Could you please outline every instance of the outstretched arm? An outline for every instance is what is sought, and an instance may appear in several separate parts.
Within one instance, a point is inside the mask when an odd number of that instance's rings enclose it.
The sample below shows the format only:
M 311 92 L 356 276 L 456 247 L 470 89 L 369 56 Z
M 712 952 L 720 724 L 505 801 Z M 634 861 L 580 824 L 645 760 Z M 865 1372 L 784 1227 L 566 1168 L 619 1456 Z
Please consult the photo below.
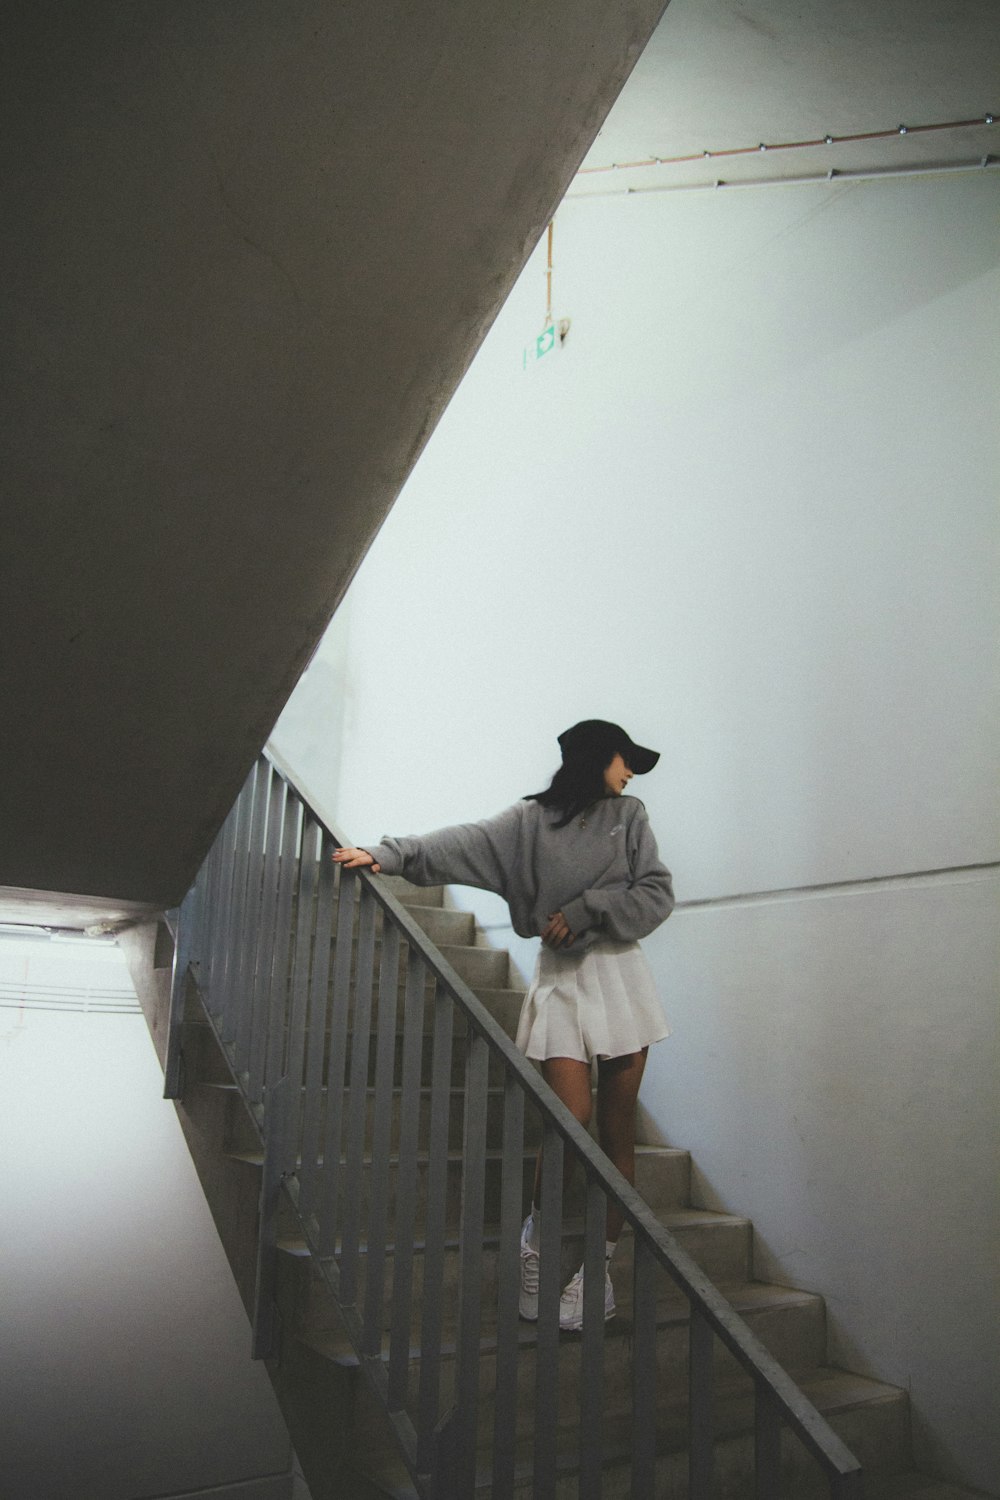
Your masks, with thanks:
M 386 837 L 378 844 L 366 849 L 353 848 L 335 851 L 333 859 L 349 868 L 371 868 L 374 874 L 402 875 L 416 885 L 462 884 L 505 894 L 507 870 L 512 866 L 520 833 L 521 819 L 520 805 L 516 804 L 493 817 L 479 822 L 447 827 L 422 836 Z

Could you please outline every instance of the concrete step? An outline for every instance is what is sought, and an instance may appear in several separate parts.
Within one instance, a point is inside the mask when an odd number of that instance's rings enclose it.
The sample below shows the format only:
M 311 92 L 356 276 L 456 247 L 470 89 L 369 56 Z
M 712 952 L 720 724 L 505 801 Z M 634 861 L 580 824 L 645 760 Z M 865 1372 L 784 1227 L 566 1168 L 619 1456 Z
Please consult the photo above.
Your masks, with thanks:
M 491 994 L 497 996 L 483 1001 L 505 1033 L 513 1040 L 522 997 L 515 992 L 494 992 L 480 991 L 479 999 Z M 465 1082 L 467 1025 L 463 1016 L 453 1010 L 453 1034 L 450 1080 L 455 1087 Z M 434 1009 L 428 1005 L 423 1013 L 420 1055 L 421 1079 L 430 1080 L 433 1054 Z M 402 1024 L 398 1014 L 393 1053 L 393 1082 L 398 1087 L 402 1081 L 403 1047 Z M 373 1029 L 367 1036 L 368 1066 L 367 1079 L 370 1084 L 374 1083 L 377 1051 L 376 1034 Z M 497 1086 L 503 1082 L 504 1068 L 502 1061 L 491 1053 L 489 1064 L 489 1082 Z M 355 1034 L 349 1033 L 345 1053 L 345 1077 L 349 1077 L 355 1042 Z M 328 1062 L 328 1052 L 324 1057 L 324 1071 Z M 535 1071 L 541 1071 L 534 1063 Z
M 684 1207 L 688 1201 L 690 1178 L 690 1160 L 687 1153 L 662 1147 L 643 1147 L 636 1151 L 636 1187 L 657 1214 Z M 461 1199 L 464 1158 L 460 1148 L 449 1152 L 446 1176 L 446 1224 L 457 1226 Z M 494 1149 L 487 1152 L 485 1166 L 485 1223 L 498 1223 L 502 1172 L 501 1152 Z M 417 1225 L 424 1223 L 429 1158 L 424 1152 L 418 1152 L 415 1165 Z M 578 1172 L 566 1192 L 566 1212 L 569 1217 L 582 1209 L 585 1190 L 582 1173 Z M 389 1187 L 389 1219 L 391 1236 L 400 1161 L 393 1153 L 382 1170 L 387 1171 Z M 365 1154 L 361 1179 L 362 1229 L 367 1224 L 370 1205 L 371 1156 Z M 534 1178 L 535 1152 L 529 1149 L 522 1156 L 522 1201 L 528 1203 Z M 227 1151 L 226 1156 L 259 1167 L 263 1166 L 263 1152 L 255 1141 L 250 1147 Z
M 470 985 L 476 996 L 511 1039 L 515 1036 L 524 998 L 523 992 L 505 985 L 480 984 Z M 433 984 L 429 983 L 425 992 L 422 1026 L 425 1037 L 433 1033 L 435 1021 L 434 993 Z M 406 983 L 401 982 L 397 996 L 397 1005 L 394 1030 L 398 1038 L 402 1036 L 404 1021 L 403 1000 Z M 464 1038 L 467 1029 L 464 1015 L 458 1006 L 453 1006 L 453 1035 Z M 377 993 L 373 998 L 373 1012 L 371 1028 L 374 1033 L 377 1008 Z M 352 1003 L 348 1014 L 353 1018 L 354 1008 Z
M 445 1209 L 446 1223 L 453 1227 L 457 1226 L 461 1202 L 463 1159 L 461 1152 L 449 1152 L 446 1175 Z M 500 1151 L 487 1152 L 485 1167 L 486 1222 L 498 1219 L 502 1170 Z M 415 1232 L 420 1232 L 425 1219 L 428 1172 L 428 1157 L 419 1153 L 415 1165 Z M 395 1213 L 400 1159 L 394 1155 L 383 1169 L 388 1177 L 388 1199 L 389 1231 L 391 1236 Z M 367 1224 L 370 1208 L 371 1159 L 366 1155 L 361 1176 L 361 1224 Z M 524 1153 L 521 1160 L 522 1194 L 526 1198 L 533 1180 L 535 1156 L 531 1151 Z M 257 1150 L 226 1152 L 227 1157 L 261 1169 L 263 1162 L 263 1153 Z
M 292 1235 L 282 1243 L 283 1253 L 295 1261 L 298 1277 L 299 1328 L 313 1331 L 339 1329 L 340 1319 L 324 1275 L 318 1273 L 304 1242 Z M 822 1337 L 823 1305 L 820 1298 L 786 1288 L 755 1290 L 760 1286 L 745 1279 L 731 1281 L 719 1278 L 716 1283 L 732 1301 L 731 1288 L 738 1288 L 740 1305 L 751 1307 L 764 1322 L 776 1296 L 780 1307 L 805 1306 L 816 1321 L 817 1337 Z M 482 1264 L 483 1330 L 494 1328 L 499 1276 L 499 1243 L 495 1228 L 484 1235 Z M 632 1237 L 625 1233 L 615 1257 L 612 1276 L 618 1307 L 619 1327 L 630 1327 L 633 1277 Z M 460 1272 L 459 1244 L 455 1233 L 446 1242 L 443 1263 L 442 1288 L 445 1336 L 455 1333 Z M 575 1217 L 568 1221 L 561 1252 L 561 1281 L 565 1284 L 583 1261 L 582 1219 Z M 424 1243 L 414 1245 L 411 1279 L 412 1299 L 412 1340 L 419 1345 L 424 1284 Z M 663 1316 L 682 1321 L 687 1319 L 687 1304 L 670 1277 L 662 1275 L 657 1288 L 658 1305 Z M 384 1264 L 383 1329 L 390 1328 L 395 1259 L 391 1245 Z M 705 1241 L 699 1238 L 697 1225 L 676 1224 L 674 1231 L 683 1248 L 697 1259 Z M 745 1239 L 734 1224 L 727 1265 L 745 1273 Z M 362 1243 L 358 1266 L 358 1306 L 363 1308 L 367 1273 L 366 1247 Z M 810 1353 L 796 1352 L 796 1362 L 805 1365 L 818 1363 L 823 1351 L 819 1344 Z M 338 1264 L 337 1255 L 328 1264 Z
M 751 1278 L 751 1225 L 745 1218 L 708 1211 L 677 1208 L 661 1212 L 659 1219 L 716 1285 L 745 1285 Z M 312 1263 L 303 1242 L 292 1238 L 285 1245 L 286 1254 L 297 1256 L 301 1275 L 300 1298 L 303 1326 L 326 1328 L 339 1326 L 339 1319 L 324 1280 Z M 581 1263 L 583 1251 L 582 1219 L 569 1196 L 567 1206 L 562 1255 L 563 1281 L 569 1278 Z M 496 1303 L 498 1270 L 498 1239 L 495 1225 L 486 1227 L 482 1273 L 484 1303 Z M 615 1284 L 628 1297 L 632 1278 L 632 1239 L 626 1230 L 615 1259 Z M 459 1272 L 457 1234 L 452 1234 L 446 1245 L 443 1282 L 446 1299 L 457 1293 Z M 418 1239 L 414 1247 L 412 1287 L 415 1305 L 423 1298 L 424 1242 Z M 385 1303 L 392 1297 L 393 1253 L 390 1244 L 386 1264 Z M 365 1245 L 362 1237 L 358 1280 L 363 1289 L 365 1277 Z M 664 1285 L 664 1298 L 674 1294 L 672 1287 Z
M 993 1500 L 985 1492 L 973 1491 L 933 1477 L 915 1472 L 908 1473 L 874 1480 L 865 1484 L 865 1500 Z
M 524 997 L 523 991 L 503 985 L 478 984 L 470 987 L 476 996 L 511 1039 L 515 1036 Z M 422 1013 L 422 1029 L 425 1036 L 431 1036 L 435 1026 L 434 985 L 429 981 L 425 991 Z M 405 979 L 398 986 L 394 1030 L 398 1039 L 402 1037 L 404 1025 L 404 1011 Z M 465 1037 L 467 1029 L 464 1014 L 457 1005 L 453 1005 L 453 1036 Z M 378 1013 L 378 995 L 376 990 L 372 997 L 371 1034 L 376 1032 Z M 204 1021 L 205 1017 L 199 1002 L 195 1002 L 196 1008 L 186 1018 L 195 1022 Z M 354 1000 L 352 995 L 348 1008 L 349 1030 L 353 1030 Z M 326 1036 L 329 1037 L 329 1016 L 328 1012 Z
M 204 1086 L 225 1089 L 231 1102 L 225 1148 L 232 1151 L 253 1151 L 259 1147 L 259 1138 L 236 1085 L 209 1084 Z M 491 1086 L 486 1091 L 487 1145 L 498 1150 L 502 1144 L 504 1104 L 504 1090 L 498 1086 Z M 456 1152 L 461 1150 L 464 1124 L 465 1089 L 459 1085 L 451 1087 L 448 1103 L 449 1124 L 448 1135 L 449 1148 Z M 396 1086 L 390 1097 L 390 1148 L 396 1152 L 400 1145 L 402 1090 Z M 423 1086 L 420 1091 L 420 1109 L 418 1140 L 425 1148 L 429 1138 L 432 1089 Z M 540 1119 L 532 1110 L 525 1113 L 525 1145 L 535 1149 L 541 1140 Z M 365 1141 L 370 1147 L 374 1132 L 375 1091 L 370 1087 L 366 1090 Z M 320 1093 L 320 1140 L 325 1137 L 327 1092 L 325 1086 Z M 300 1094 L 304 1105 L 305 1089 Z
M 229 1080 L 228 1070 L 220 1067 L 213 1053 L 214 1043 L 199 1000 L 193 999 L 186 1017 L 184 1044 L 190 1060 L 192 1078 L 211 1078 L 220 1081 Z M 511 1040 L 515 1035 L 524 995 L 521 991 L 503 986 L 478 985 L 473 991 Z M 427 1077 L 431 1063 L 434 1023 L 433 985 L 428 984 L 422 1019 L 422 1072 Z M 453 1046 L 452 1079 L 457 1084 L 464 1076 L 465 1056 L 463 1040 L 468 1030 L 464 1015 L 455 1007 L 453 1013 Z M 398 1083 L 401 1079 L 404 986 L 402 982 L 398 993 L 395 1027 L 394 1076 Z M 377 994 L 373 1001 L 373 1020 L 368 1042 L 371 1062 L 369 1081 L 373 1083 L 377 1008 Z M 348 1068 L 353 1038 L 349 1034 L 347 1048 Z M 495 1081 L 502 1076 L 496 1065 L 492 1065 Z M 324 1069 L 329 1058 L 324 1055 Z M 325 1040 L 329 1044 L 329 1030 Z
M 473 945 L 476 940 L 476 927 L 474 914 L 442 906 L 407 902 L 406 910 L 434 944 L 447 943 L 462 945 Z M 332 934 L 335 939 L 338 931 L 339 913 L 339 899 L 335 899 L 332 908 Z M 380 938 L 384 921 L 382 909 L 376 906 L 375 913 L 376 939 Z M 352 934 L 356 939 L 359 927 L 360 907 L 356 900 L 353 909 Z
M 472 914 L 446 908 L 436 904 L 407 901 L 408 909 L 439 953 L 472 989 L 510 990 L 524 995 L 520 977 L 512 970 L 507 950 L 476 943 L 475 919 Z M 376 997 L 381 968 L 383 914 L 379 910 L 376 914 L 376 935 L 373 970 L 373 988 Z M 334 902 L 328 995 L 332 997 L 337 947 L 336 937 L 339 902 Z M 404 941 L 400 955 L 399 978 L 399 997 L 405 992 L 407 946 Z M 356 908 L 352 941 L 352 982 L 357 953 L 358 912 Z M 294 954 L 289 952 L 289 992 L 294 971 Z M 432 976 L 427 977 L 427 995 L 433 994 L 434 982 Z
M 506 950 L 452 943 L 435 944 L 438 952 L 473 990 L 480 988 L 507 988 L 511 963 Z M 381 974 L 381 941 L 376 941 L 374 953 L 373 975 L 376 988 Z M 328 992 L 332 994 L 337 945 L 335 938 L 331 944 L 330 976 Z M 406 972 L 406 959 L 403 953 L 400 960 L 400 992 L 404 989 Z M 352 943 L 352 974 L 358 946 L 356 938 Z M 427 983 L 430 990 L 433 983 L 433 976 L 429 975 Z
M 872 1476 L 895 1472 L 906 1466 L 909 1450 L 909 1402 L 905 1391 L 827 1366 L 800 1376 L 800 1387 Z M 737 1390 L 723 1388 L 717 1393 L 715 1500 L 746 1500 L 754 1491 L 753 1394 L 745 1387 Z M 682 1394 L 659 1406 L 657 1422 L 656 1495 L 674 1500 L 687 1496 L 687 1402 Z M 817 1463 L 793 1434 L 784 1430 L 781 1449 L 781 1494 L 794 1500 L 826 1500 L 830 1488 Z M 631 1500 L 630 1421 L 612 1417 L 603 1422 L 607 1456 L 602 1477 L 602 1500 Z M 579 1431 L 576 1423 L 559 1432 L 560 1464 L 553 1500 L 577 1500 Z M 492 1488 L 488 1446 L 477 1476 L 477 1494 L 486 1500 Z M 516 1494 L 526 1496 L 532 1492 L 526 1462 Z
M 426 886 L 417 886 L 400 876 L 378 876 L 377 879 L 386 887 L 396 900 L 407 907 L 420 906 L 440 907 L 444 904 L 445 890 L 444 885 Z
M 416 904 L 406 908 L 435 945 L 472 945 L 476 940 L 476 926 L 473 914 L 443 907 Z
M 472 991 L 512 1041 L 515 1037 L 524 997 L 523 992 L 503 986 L 476 985 Z M 429 1040 L 433 1034 L 435 1023 L 435 1010 L 432 987 L 428 987 L 422 1014 L 422 1030 L 425 1038 Z M 468 1027 L 463 1013 L 458 1006 L 452 1006 L 452 1029 L 454 1038 L 459 1039 L 466 1037 Z M 402 1039 L 404 1023 L 402 987 L 398 998 L 394 1030 L 398 1041 Z M 373 1006 L 371 1034 L 375 1034 L 377 1006 Z M 456 1050 L 464 1058 L 464 1048 L 456 1045 Z
M 689 1205 L 690 1192 L 690 1154 L 668 1147 L 636 1145 L 636 1185 L 655 1213 Z M 259 1152 L 259 1136 L 237 1085 L 213 1083 L 194 1086 L 219 1090 L 225 1095 L 228 1105 L 225 1147 L 233 1153 Z M 503 1087 L 491 1086 L 486 1093 L 487 1143 L 491 1150 L 499 1150 L 502 1144 L 504 1105 Z M 465 1109 L 465 1090 L 454 1085 L 449 1094 L 449 1150 L 461 1154 Z M 428 1086 L 420 1089 L 420 1122 L 418 1128 L 418 1143 L 425 1147 L 429 1138 L 432 1092 Z M 402 1089 L 395 1088 L 391 1095 L 390 1150 L 399 1150 Z M 534 1150 L 541 1144 L 541 1116 L 530 1108 L 525 1111 L 524 1144 Z M 374 1129 L 374 1089 L 366 1090 L 365 1148 L 371 1148 Z M 320 1140 L 325 1139 L 326 1088 L 321 1089 Z M 596 1118 L 591 1120 L 590 1135 L 597 1140 Z M 345 1105 L 344 1136 L 347 1129 Z M 305 1089 L 300 1094 L 304 1106 Z
M 425 887 L 417 886 L 400 876 L 380 876 L 379 879 L 383 881 L 395 898 L 407 907 L 424 906 L 443 906 L 445 890 L 443 885 Z
M 875 1484 L 907 1469 L 909 1457 L 909 1405 L 905 1391 L 821 1364 L 796 1374 L 796 1382 L 866 1469 L 866 1496 L 879 1496 Z M 754 1493 L 753 1385 L 741 1370 L 734 1376 L 727 1354 L 718 1373 L 715 1408 L 716 1456 L 716 1500 L 745 1500 Z M 629 1338 L 614 1327 L 617 1319 L 606 1325 L 604 1398 L 602 1419 L 605 1459 L 602 1475 L 602 1500 L 631 1500 L 631 1419 L 624 1409 L 631 1383 Z M 660 1345 L 678 1343 L 677 1330 L 660 1328 L 658 1340 L 656 1495 L 681 1500 L 687 1496 L 686 1452 L 688 1415 L 686 1379 L 663 1380 L 674 1362 L 660 1353 Z M 577 1500 L 579 1453 L 579 1387 L 580 1335 L 561 1334 L 559 1352 L 560 1414 L 557 1434 L 558 1472 L 554 1495 L 560 1500 Z M 522 1324 L 524 1338 L 519 1359 L 518 1410 L 524 1426 L 517 1442 L 517 1495 L 532 1493 L 531 1465 L 534 1382 L 530 1352 L 534 1330 Z M 817 1463 L 792 1433 L 782 1433 L 782 1494 L 797 1500 L 818 1500 L 830 1492 Z M 490 1495 L 492 1475 L 491 1355 L 486 1353 L 479 1416 L 480 1452 L 475 1493 L 485 1499 Z M 340 1335 L 317 1332 L 304 1338 L 310 1348 L 326 1359 L 350 1365 L 354 1357 Z M 448 1405 L 449 1359 L 442 1359 L 442 1408 Z M 359 1451 L 365 1451 L 365 1414 L 359 1410 Z M 746 1307 L 747 1321 L 755 1322 L 754 1308 Z
M 825 1355 L 825 1321 L 822 1300 L 809 1294 L 757 1283 L 729 1289 L 734 1305 L 757 1336 L 784 1367 L 801 1375 L 819 1368 Z M 602 1409 L 607 1418 L 629 1414 L 631 1399 L 633 1328 L 630 1287 L 615 1269 L 617 1316 L 604 1325 L 604 1383 Z M 664 1406 L 686 1385 L 690 1315 L 686 1299 L 665 1293 L 657 1309 L 656 1359 L 658 1388 L 664 1395 Z M 518 1327 L 518 1432 L 528 1437 L 534 1428 L 536 1404 L 537 1325 L 521 1321 Z M 560 1424 L 571 1428 L 579 1418 L 582 1342 L 580 1334 L 561 1333 L 558 1366 Z M 493 1307 L 485 1306 L 480 1331 L 479 1391 L 481 1422 L 491 1425 L 496 1391 L 496 1321 Z M 750 1379 L 718 1339 L 714 1341 L 716 1381 L 720 1390 L 731 1392 L 750 1388 Z M 339 1331 L 306 1330 L 300 1335 L 304 1343 L 331 1358 L 353 1362 L 354 1353 Z M 446 1331 L 442 1346 L 441 1405 L 445 1411 L 456 1397 L 456 1350 L 453 1328 Z M 408 1405 L 414 1411 L 418 1397 L 421 1360 L 418 1341 L 414 1341 L 409 1364 Z M 383 1343 L 383 1359 L 388 1360 L 388 1336 Z
M 231 1071 L 213 1055 L 214 1040 L 208 1023 L 204 1019 L 185 1030 L 185 1049 L 191 1053 L 191 1075 L 192 1080 L 211 1077 L 212 1081 L 231 1082 Z M 451 1063 L 451 1083 L 457 1087 L 465 1081 L 467 1023 L 460 1013 L 454 1012 Z M 487 1007 L 509 1037 L 515 1032 L 521 997 L 514 992 L 493 992 L 497 998 L 490 1000 Z M 423 1014 L 420 1053 L 421 1079 L 430 1080 L 433 1057 L 434 1010 L 428 1005 Z M 377 1057 L 377 1032 L 373 1029 L 362 1035 L 361 1042 L 367 1053 L 366 1075 L 368 1086 L 374 1085 Z M 403 1039 L 401 1019 L 398 1015 L 393 1048 L 393 1084 L 401 1087 L 403 1066 Z M 344 1053 L 344 1079 L 350 1079 L 355 1043 L 354 1033 L 348 1031 Z M 489 1066 L 490 1084 L 502 1084 L 504 1071 L 502 1061 L 491 1054 Z M 330 1032 L 324 1036 L 323 1076 L 328 1075 Z
M 439 952 L 472 989 L 484 988 L 497 989 L 508 988 L 509 965 L 509 954 L 503 949 L 469 947 L 447 943 L 438 945 Z

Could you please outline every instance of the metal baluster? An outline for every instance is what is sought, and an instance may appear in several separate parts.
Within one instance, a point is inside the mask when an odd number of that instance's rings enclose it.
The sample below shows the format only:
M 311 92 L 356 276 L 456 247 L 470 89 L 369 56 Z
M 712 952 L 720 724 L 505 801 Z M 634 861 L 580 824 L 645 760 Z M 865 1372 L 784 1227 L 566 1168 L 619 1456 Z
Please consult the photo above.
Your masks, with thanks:
M 755 1500 L 777 1500 L 780 1495 L 781 1420 L 780 1410 L 769 1389 L 762 1381 L 756 1380 L 755 1388 Z
M 404 1006 L 404 1027 L 399 1151 L 397 1156 L 393 1294 L 388 1385 L 389 1411 L 398 1411 L 405 1405 L 408 1379 L 412 1293 L 413 1241 L 415 1220 L 421 1065 L 426 976 L 424 961 L 411 946 L 408 953 Z
M 253 986 L 250 1057 L 248 1092 L 251 1103 L 258 1104 L 262 1098 L 268 1029 L 270 986 L 274 947 L 281 830 L 286 798 L 286 785 L 276 773 L 272 772 L 269 798 L 260 923 L 256 953 Z
M 190 968 L 196 982 L 200 988 L 202 966 L 206 940 L 205 933 L 206 920 L 205 915 L 207 880 L 207 859 L 202 864 L 196 876 L 193 888 L 195 895 L 193 903 L 193 920 L 191 924 L 191 943 Z
M 352 1052 L 349 1087 L 343 1223 L 341 1243 L 339 1296 L 343 1306 L 353 1305 L 356 1300 L 368 1084 L 368 1048 L 363 1052 L 356 1046 Z M 372 1030 L 372 1002 L 377 904 L 366 884 L 361 890 L 357 960 L 355 970 L 353 1021 L 354 1035 L 369 1038 Z M 385 961 L 384 944 L 381 961 Z
M 289 1020 L 288 1055 L 288 1072 L 294 1088 L 304 1085 L 310 971 L 312 960 L 312 942 L 316 921 L 316 898 L 319 876 L 318 858 L 322 840 L 321 826 L 304 810 L 300 846 L 299 878 L 296 900 L 296 917 Z
M 257 768 L 255 763 L 240 794 L 238 829 L 233 865 L 233 894 L 221 1004 L 222 1022 L 220 1033 L 224 1046 L 231 1048 L 235 1036 L 236 1012 L 238 1001 L 237 978 L 241 963 L 247 904 L 247 877 L 251 828 Z
M 431 1434 L 432 1478 L 428 1490 L 429 1500 L 454 1500 L 457 1493 L 455 1436 L 456 1432 L 456 1410 L 453 1405 L 439 1421 Z
M 217 838 L 220 854 L 217 914 L 213 942 L 212 971 L 212 983 L 210 995 L 210 1008 L 214 1017 L 221 1017 L 225 986 L 225 968 L 228 952 L 229 923 L 232 898 L 233 868 L 236 840 L 237 807 L 233 806 Z
M 213 866 L 212 873 L 211 922 L 208 962 L 209 981 L 205 997 L 205 1009 L 214 1017 L 218 1014 L 225 950 L 225 888 L 229 871 L 229 863 L 226 856 L 226 843 L 231 814 L 218 830 L 212 849 Z
M 652 1500 L 655 1493 L 656 1424 L 656 1263 L 642 1235 L 636 1232 L 634 1248 L 634 1319 L 632 1361 L 633 1422 L 632 1445 L 632 1500 Z
M 215 990 L 215 1005 L 218 1033 L 222 1034 L 227 1008 L 227 1002 L 231 981 L 231 974 L 235 961 L 235 931 L 239 901 L 240 846 L 246 836 L 244 795 L 247 789 L 245 783 L 229 814 L 226 856 L 226 872 L 222 919 L 220 959 Z
M 470 1028 L 467 1040 L 463 1137 L 460 1249 L 459 1321 L 456 1378 L 457 1494 L 472 1496 L 475 1484 L 481 1341 L 482 1275 L 485 1204 L 485 1169 L 487 1138 L 487 1095 L 489 1051 L 485 1038 Z
M 326 1113 L 319 1217 L 321 1256 L 333 1255 L 336 1250 L 338 1229 L 341 1139 L 345 1066 L 350 1004 L 354 910 L 359 877 L 340 866 L 337 930 L 332 998 L 329 1005 L 330 1030 L 326 1076 Z M 352 1052 L 360 1047 L 367 1060 L 370 1040 L 369 1035 L 360 1036 L 355 1028 L 351 1042 Z
M 377 1034 L 370 1175 L 371 1202 L 367 1241 L 365 1300 L 362 1353 L 372 1356 L 380 1354 L 382 1337 L 382 1308 L 385 1272 L 393 1099 L 393 1076 L 399 976 L 400 934 L 394 924 L 385 915 L 383 925 L 378 998 Z M 366 1078 L 360 1079 L 360 1092 L 364 1097 Z M 352 1058 L 352 1081 L 356 1058 Z
M 600 1500 L 602 1484 L 603 1433 L 603 1387 L 606 1261 L 605 1256 L 607 1203 L 605 1194 L 598 1183 L 588 1175 L 587 1184 L 585 1228 L 583 1326 L 580 1378 L 580 1471 L 579 1500 Z
M 289 1086 L 287 1078 L 279 1081 L 268 1091 L 265 1120 L 265 1147 L 259 1209 L 258 1252 L 252 1324 L 252 1357 L 256 1359 L 269 1358 L 275 1354 L 277 1346 L 277 1323 L 275 1301 L 277 1265 L 277 1231 L 284 1160 L 287 1156 L 286 1125 Z
M 516 1450 L 517 1380 L 519 1344 L 520 1236 L 523 1212 L 524 1170 L 524 1095 L 520 1082 L 511 1074 L 506 1074 L 504 1092 L 501 1205 L 499 1248 L 499 1278 L 497 1312 L 496 1389 L 494 1408 L 494 1440 L 491 1500 L 513 1500 Z
M 541 1213 L 539 1276 L 539 1301 L 537 1328 L 533 1500 L 551 1500 L 556 1484 L 556 1448 L 559 1384 L 559 1305 L 561 1277 L 562 1195 L 564 1149 L 562 1137 L 547 1120 L 543 1128 L 543 1172 L 540 1209 Z
M 438 984 L 434 997 L 434 1021 L 428 1150 L 427 1197 L 423 1275 L 420 1376 L 418 1414 L 418 1470 L 424 1474 L 432 1470 L 442 1450 L 441 1442 L 434 1443 L 439 1421 L 440 1383 L 440 1362 L 444 1305 L 444 1280 L 447 1188 L 454 1005 L 451 995 Z
M 711 1500 L 714 1483 L 714 1336 L 711 1326 L 695 1306 L 690 1306 L 689 1399 L 689 1494 L 692 1500 Z
M 179 910 L 177 932 L 175 940 L 164 1066 L 164 1099 L 176 1099 L 182 1097 L 183 1089 L 181 1040 L 188 985 L 188 979 L 197 914 L 199 892 L 196 884 L 186 895 Z
M 319 826 L 311 815 L 304 814 L 303 820 L 297 901 L 294 959 L 292 968 L 288 1042 L 288 1074 L 292 1093 L 290 1106 L 293 1137 L 298 1154 L 304 1103 L 304 1071 L 312 928 L 314 921 L 314 898 L 317 882 L 317 853 L 321 838 Z
M 320 1134 L 328 1012 L 328 986 L 331 951 L 333 913 L 336 896 L 336 867 L 332 861 L 333 843 L 326 835 L 321 844 L 317 881 L 316 924 L 309 989 L 309 1016 L 301 1154 L 299 1210 L 304 1219 L 312 1213 L 319 1174 Z
M 239 959 L 234 979 L 234 1065 L 237 1075 L 245 1079 L 249 1076 L 253 1012 L 253 993 L 257 946 L 260 930 L 263 887 L 264 851 L 269 796 L 272 778 L 267 762 L 262 760 L 257 764 L 248 848 L 246 909 L 240 945 Z
M 284 1061 L 288 1015 L 290 975 L 289 970 L 289 954 L 291 941 L 292 905 L 298 867 L 298 842 L 301 805 L 291 790 L 286 790 L 286 799 L 282 824 L 282 840 L 279 869 L 278 893 L 275 918 L 275 937 L 269 993 L 269 1020 L 264 1079 L 266 1086 L 285 1073 Z
M 205 1006 L 209 1009 L 212 986 L 212 968 L 218 913 L 217 893 L 220 875 L 221 855 L 217 840 L 210 849 L 204 865 L 205 879 L 202 909 L 203 926 L 202 931 L 203 950 L 200 971 L 200 987 Z

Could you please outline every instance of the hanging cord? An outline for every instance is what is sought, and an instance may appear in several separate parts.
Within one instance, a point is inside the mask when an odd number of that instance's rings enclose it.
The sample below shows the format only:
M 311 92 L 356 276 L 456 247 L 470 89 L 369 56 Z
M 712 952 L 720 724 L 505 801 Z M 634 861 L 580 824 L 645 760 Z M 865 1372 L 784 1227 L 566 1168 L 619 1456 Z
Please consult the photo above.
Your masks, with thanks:
M 543 329 L 550 327 L 552 323 L 552 288 L 554 220 L 549 223 L 547 233 L 546 301 L 546 309 Z

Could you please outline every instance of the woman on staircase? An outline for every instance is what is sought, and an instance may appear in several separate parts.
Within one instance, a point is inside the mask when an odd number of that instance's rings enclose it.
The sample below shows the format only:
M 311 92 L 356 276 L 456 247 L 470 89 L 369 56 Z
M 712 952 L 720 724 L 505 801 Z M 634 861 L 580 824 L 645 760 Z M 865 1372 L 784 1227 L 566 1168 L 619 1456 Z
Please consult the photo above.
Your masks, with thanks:
M 668 918 L 674 903 L 670 873 L 660 860 L 643 803 L 623 794 L 633 775 L 651 771 L 660 754 L 635 744 L 620 726 L 601 720 L 585 720 L 558 736 L 563 759 L 548 788 L 481 822 L 453 826 L 419 837 L 389 838 L 370 848 L 339 848 L 332 858 L 346 867 L 403 876 L 416 885 L 461 884 L 497 892 L 509 903 L 514 930 L 523 937 L 541 936 L 542 946 L 521 1014 L 515 1043 L 527 1057 L 540 1060 L 544 1079 L 582 1125 L 590 1124 L 592 1065 L 597 1064 L 597 1126 L 601 1147 L 630 1183 L 634 1182 L 635 1105 L 649 1045 L 670 1035 L 649 967 L 637 942 Z M 541 1159 L 539 1155 L 532 1206 L 521 1233 L 521 1317 L 537 1319 Z M 566 1286 L 560 1301 L 560 1327 L 577 1330 L 582 1327 L 583 1283 L 582 1267 Z M 623 1225 L 622 1212 L 609 1202 L 606 1231 L 606 1268 Z M 605 1269 L 605 1319 L 615 1315 L 613 1288 Z

